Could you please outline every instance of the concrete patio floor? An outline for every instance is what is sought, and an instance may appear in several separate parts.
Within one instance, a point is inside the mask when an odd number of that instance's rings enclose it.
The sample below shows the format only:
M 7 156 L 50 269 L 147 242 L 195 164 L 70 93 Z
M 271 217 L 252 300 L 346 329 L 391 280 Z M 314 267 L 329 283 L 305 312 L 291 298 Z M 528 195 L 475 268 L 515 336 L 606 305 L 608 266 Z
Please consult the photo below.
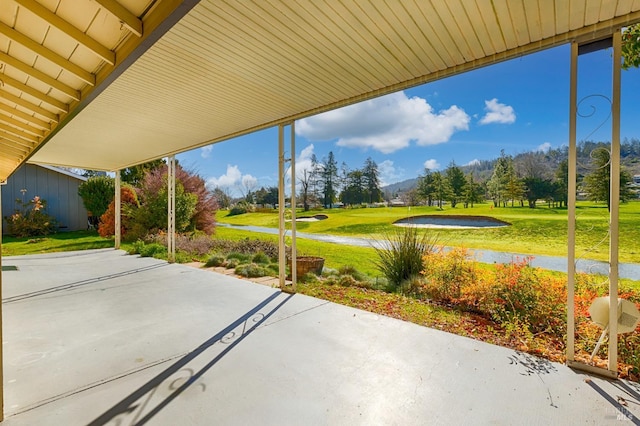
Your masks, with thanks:
M 3 258 L 3 265 L 17 266 L 17 271 L 3 271 L 5 425 L 153 424 L 158 425 L 264 424 L 269 425 L 352 424 L 617 424 L 625 420 L 640 425 L 640 385 L 623 381 L 611 382 L 572 371 L 565 366 L 489 344 L 300 295 L 288 295 L 266 286 L 185 266 L 125 254 L 115 249 Z

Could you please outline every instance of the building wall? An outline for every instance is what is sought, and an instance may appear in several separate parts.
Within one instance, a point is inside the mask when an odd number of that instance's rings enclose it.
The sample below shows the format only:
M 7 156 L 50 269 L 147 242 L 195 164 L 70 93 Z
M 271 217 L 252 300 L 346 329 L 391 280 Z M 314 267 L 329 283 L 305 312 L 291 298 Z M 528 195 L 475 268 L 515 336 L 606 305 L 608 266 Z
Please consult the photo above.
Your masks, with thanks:
M 72 176 L 65 171 L 55 171 L 50 168 L 29 164 L 24 164 L 8 179 L 6 185 L 1 185 L 2 209 L 2 217 L 12 215 L 19 206 L 16 202 L 16 198 L 27 202 L 35 196 L 39 196 L 47 202 L 46 212 L 55 218 L 61 231 L 87 230 L 87 212 L 78 193 L 78 186 L 83 182 L 85 178 Z M 2 227 L 3 233 L 7 232 L 6 221 Z M 23 196 L 21 190 L 26 190 Z

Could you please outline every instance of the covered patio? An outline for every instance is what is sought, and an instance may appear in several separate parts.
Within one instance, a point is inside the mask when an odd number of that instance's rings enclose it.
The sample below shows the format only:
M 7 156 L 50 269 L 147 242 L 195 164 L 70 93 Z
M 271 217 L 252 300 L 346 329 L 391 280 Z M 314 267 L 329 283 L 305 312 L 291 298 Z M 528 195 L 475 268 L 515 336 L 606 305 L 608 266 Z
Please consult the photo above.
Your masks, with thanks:
M 9 425 L 112 424 L 397 424 L 613 424 L 622 420 L 640 422 L 640 386 L 636 383 L 612 382 L 578 373 L 565 366 L 519 352 L 297 294 L 290 295 L 273 288 L 194 268 L 108 250 L 11 257 L 4 262 L 18 270 L 5 272 L 4 290 L 5 328 L 5 423 Z
M 567 359 L 576 368 L 590 368 L 573 363 L 573 291 L 576 173 L 575 162 L 578 55 L 596 49 L 613 46 L 611 192 L 616 194 L 618 182 L 621 29 L 640 21 L 640 0 L 535 0 L 371 1 L 65 0 L 5 0 L 0 15 L 0 183 L 26 162 L 115 172 L 117 184 L 121 169 L 165 156 L 169 158 L 169 252 L 174 251 L 172 225 L 175 154 L 270 127 L 279 126 L 280 284 L 284 286 L 284 166 L 288 161 L 295 176 L 295 120 L 566 43 L 571 43 L 571 102 L 567 109 L 569 125 L 569 309 Z M 144 397 L 177 372 L 164 369 L 186 355 L 192 375 L 215 359 L 194 381 L 176 378 L 146 399 L 168 401 L 162 415 L 212 416 L 211 407 L 227 422 L 277 419 L 273 406 L 282 407 L 284 421 L 306 418 L 315 423 L 343 422 L 420 423 L 427 419 L 449 423 L 466 419 L 459 403 L 473 393 L 480 423 L 503 413 L 505 424 L 527 415 L 555 422 L 576 418 L 598 422 L 626 408 L 611 395 L 623 383 L 582 382 L 582 376 L 558 365 L 550 375 L 511 352 L 423 329 L 299 296 L 294 296 L 173 265 L 122 257 L 119 251 L 14 259 L 25 267 L 1 274 L 6 342 L 37 339 L 6 347 L 4 411 L 14 423 L 56 406 L 52 414 L 104 424 L 117 415 L 132 415 L 133 424 L 148 414 Z M 610 301 L 611 335 L 616 337 L 618 245 L 617 201 L 611 200 Z M 230 343 L 227 334 L 256 314 L 256 332 Z M 607 375 L 616 375 L 616 338 L 611 338 Z M 516 389 L 548 396 L 546 410 Z M 104 299 L 103 318 L 95 308 L 98 296 L 115 295 L 115 300 Z M 194 397 L 200 390 L 221 400 L 218 405 Z M 78 345 L 80 358 L 63 356 L 68 346 Z M 560 411 L 550 384 L 560 397 L 569 399 Z M 303 361 L 307 355 L 318 359 L 318 369 Z M 434 411 L 422 411 L 432 401 L 441 401 Z M 295 407 L 289 401 L 313 391 Z M 91 328 L 82 316 L 97 314 Z M 518 385 L 504 387 L 497 374 Z M 427 388 L 419 387 L 418 379 L 437 385 Z M 39 342 L 40 329 L 52 334 Z M 455 370 L 462 374 L 458 381 L 449 379 Z M 214 381 L 213 370 L 225 380 Z M 118 397 L 106 398 L 110 388 Z M 418 333 L 405 340 L 402 333 Z M 201 352 L 207 359 L 189 356 Z M 436 376 L 435 368 L 449 375 Z M 80 375 L 75 367 L 87 366 Z M 295 257 L 295 225 L 292 232 Z

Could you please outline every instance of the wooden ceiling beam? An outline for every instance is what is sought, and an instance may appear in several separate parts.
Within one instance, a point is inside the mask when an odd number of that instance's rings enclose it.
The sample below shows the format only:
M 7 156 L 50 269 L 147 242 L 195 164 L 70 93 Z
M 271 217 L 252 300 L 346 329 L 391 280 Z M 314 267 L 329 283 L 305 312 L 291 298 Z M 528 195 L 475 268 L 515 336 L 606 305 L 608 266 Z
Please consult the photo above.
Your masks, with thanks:
M 143 25 L 142 20 L 137 17 L 115 0 L 93 0 L 97 3 L 106 11 L 118 19 L 132 33 L 139 37 L 143 36 Z
M 27 9 L 45 21 L 50 25 L 60 30 L 87 48 L 100 58 L 111 65 L 115 65 L 115 53 L 95 40 L 51 11 L 34 0 L 13 0 L 20 5 Z
M 16 104 L 43 117 L 44 117 L 58 123 L 60 119 L 57 114 L 53 113 L 48 110 L 19 97 L 5 91 L 2 91 L 0 85 L 0 99 L 5 99 L 5 100 Z
M 35 128 L 26 123 L 4 115 L 5 114 L 0 114 L 0 123 L 5 123 L 11 126 L 40 138 L 44 138 L 44 131 Z
M 10 126 L 0 123 L 0 137 L 11 141 L 26 147 L 28 148 L 32 148 L 39 143 L 39 139 L 34 136 L 27 135 L 15 129 Z
M 29 152 L 29 148 L 19 147 L 15 144 L 11 143 L 11 142 L 0 137 L 0 146 L 2 147 L 2 151 L 11 153 L 13 155 L 24 156 Z
M 52 87 L 67 95 L 76 101 L 80 101 L 80 92 L 37 69 L 17 59 L 12 57 L 5 53 L 0 52 L 0 61 Z
M 14 42 L 19 44 L 36 54 L 50 61 L 89 85 L 94 86 L 96 80 L 95 75 L 87 71 L 81 67 L 71 62 L 40 44 L 32 40 L 4 23 L 0 22 L 0 34 L 4 35 Z
M 2 79 L 5 85 L 10 86 L 14 88 L 30 95 L 39 100 L 52 106 L 62 112 L 67 113 L 69 110 L 69 106 L 65 103 L 45 94 L 38 90 L 6 75 L 2 75 L 1 79 Z
M 29 114 L 0 102 L 0 111 L 8 115 L 12 115 L 26 121 L 32 125 L 36 127 L 40 128 L 44 130 L 51 130 L 51 125 L 47 122 Z

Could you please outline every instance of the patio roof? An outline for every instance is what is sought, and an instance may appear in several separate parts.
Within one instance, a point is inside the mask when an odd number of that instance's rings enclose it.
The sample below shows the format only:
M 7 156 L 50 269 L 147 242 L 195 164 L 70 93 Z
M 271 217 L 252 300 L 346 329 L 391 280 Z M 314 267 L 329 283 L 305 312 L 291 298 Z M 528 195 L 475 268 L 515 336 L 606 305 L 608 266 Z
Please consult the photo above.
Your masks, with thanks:
M 0 181 L 6 179 L 23 161 L 101 170 L 115 170 L 262 129 L 575 40 L 596 40 L 619 28 L 640 21 L 640 0 L 526 0 L 518 3 L 505 0 L 408 0 L 391 2 L 340 0 L 322 1 L 269 0 L 265 2 L 141 0 L 4 0 L 0 16 Z

